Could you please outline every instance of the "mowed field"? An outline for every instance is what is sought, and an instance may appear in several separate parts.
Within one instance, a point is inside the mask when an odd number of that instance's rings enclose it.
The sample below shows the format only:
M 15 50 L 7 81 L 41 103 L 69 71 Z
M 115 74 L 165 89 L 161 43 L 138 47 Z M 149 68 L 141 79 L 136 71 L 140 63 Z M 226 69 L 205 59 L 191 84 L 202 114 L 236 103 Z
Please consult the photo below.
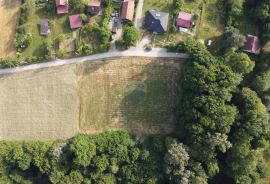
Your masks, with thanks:
M 9 140 L 35 140 L 62 139 L 71 137 L 77 133 L 96 133 L 106 130 L 125 129 L 135 134 L 171 133 L 174 129 L 175 123 L 174 111 L 178 99 L 176 95 L 177 83 L 182 62 L 171 59 L 143 58 L 131 57 L 133 58 L 120 58 L 112 60 L 98 61 L 75 65 L 68 65 L 59 67 L 13 74 L 0 77 L 0 139 Z
M 0 59 L 1 57 L 5 58 L 4 57 L 14 56 L 16 52 L 16 50 L 13 44 L 17 21 L 19 13 L 20 4 L 20 0 L 0 0 L 0 38 L 1 42 L 0 47 Z
M 176 93 L 177 87 L 177 81 L 179 78 L 181 62 L 171 59 L 150 59 L 133 57 L 131 58 L 124 58 L 117 60 L 93 63 L 90 65 L 84 65 L 81 71 L 81 78 L 79 83 L 80 95 L 80 127 L 82 132 L 87 133 L 92 133 L 99 132 L 110 129 L 125 129 L 135 134 L 171 133 L 174 129 L 175 122 L 174 111 L 177 101 L 177 97 Z
M 68 138 L 74 135 L 78 132 L 78 108 L 79 106 L 77 94 L 77 78 L 74 65 L 67 66 L 36 71 L 18 73 L 6 76 L 0 76 L 0 139 L 9 140 L 38 140 L 64 138 Z

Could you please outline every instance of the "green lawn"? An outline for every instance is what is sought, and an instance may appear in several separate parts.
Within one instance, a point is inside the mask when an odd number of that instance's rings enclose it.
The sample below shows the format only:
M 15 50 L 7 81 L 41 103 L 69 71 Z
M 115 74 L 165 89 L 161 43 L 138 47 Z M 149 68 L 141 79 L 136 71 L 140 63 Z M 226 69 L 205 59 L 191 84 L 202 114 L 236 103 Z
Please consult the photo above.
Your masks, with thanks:
M 172 0 L 145 0 L 144 2 L 143 11 L 144 15 L 145 13 L 145 12 L 151 9 L 156 10 L 167 12 L 170 12 L 171 7 L 174 1 Z

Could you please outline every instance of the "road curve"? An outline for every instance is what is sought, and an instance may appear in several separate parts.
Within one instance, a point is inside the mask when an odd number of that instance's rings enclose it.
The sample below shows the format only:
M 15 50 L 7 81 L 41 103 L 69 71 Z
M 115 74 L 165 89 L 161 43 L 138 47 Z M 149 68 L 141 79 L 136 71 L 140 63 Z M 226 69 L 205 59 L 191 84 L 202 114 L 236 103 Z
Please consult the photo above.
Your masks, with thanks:
M 58 59 L 54 61 L 43 63 L 34 64 L 30 65 L 17 67 L 13 68 L 4 69 L 0 70 L 0 75 L 4 75 L 14 73 L 32 70 L 36 70 L 46 68 L 59 66 L 64 65 L 80 63 L 93 61 L 97 61 L 101 59 L 120 57 L 150 57 L 171 58 L 175 58 L 186 59 L 188 56 L 185 54 L 179 53 L 167 52 L 167 50 L 162 48 L 153 48 L 153 50 L 148 52 L 143 50 L 143 49 L 138 50 L 134 49 L 135 50 L 121 51 L 117 51 L 109 52 L 98 54 L 93 55 L 74 58 L 68 59 Z

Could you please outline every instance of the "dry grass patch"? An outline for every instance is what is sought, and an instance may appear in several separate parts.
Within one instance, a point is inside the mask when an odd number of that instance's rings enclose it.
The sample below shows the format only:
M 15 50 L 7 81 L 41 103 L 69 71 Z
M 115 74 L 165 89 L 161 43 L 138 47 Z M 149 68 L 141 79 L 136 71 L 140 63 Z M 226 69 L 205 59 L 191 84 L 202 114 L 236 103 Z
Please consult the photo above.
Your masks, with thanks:
M 0 0 L 0 57 L 3 57 L 14 56 L 16 52 L 16 50 L 13 43 L 15 34 L 17 21 L 18 19 L 20 4 L 20 0 Z
M 69 65 L 60 67 L 47 69 L 39 71 L 32 71 L 4 76 L 0 76 L 0 140 L 35 140 L 60 139 L 68 138 L 74 135 L 78 132 L 78 110 L 79 106 L 76 87 L 77 81 L 75 70 L 75 65 Z
M 85 133 L 94 133 L 106 130 L 125 129 L 135 134 L 146 134 L 163 133 L 165 134 L 173 132 L 175 124 L 174 110 L 178 101 L 176 91 L 182 61 L 171 59 L 143 58 L 131 57 L 133 58 L 121 58 L 103 61 L 97 61 L 74 65 L 68 65 L 52 68 L 0 76 L 0 140 L 37 140 L 60 139 L 68 138 L 80 132 Z

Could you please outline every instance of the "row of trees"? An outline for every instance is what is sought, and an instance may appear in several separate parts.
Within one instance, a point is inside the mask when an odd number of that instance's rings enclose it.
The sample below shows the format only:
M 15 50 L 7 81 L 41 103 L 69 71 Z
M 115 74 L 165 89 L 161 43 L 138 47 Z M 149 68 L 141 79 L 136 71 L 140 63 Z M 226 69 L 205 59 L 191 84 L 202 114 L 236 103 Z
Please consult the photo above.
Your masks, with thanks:
M 124 183 L 140 183 L 145 184 L 162 183 L 166 182 L 166 176 L 163 171 L 163 157 L 166 151 L 165 143 L 165 139 L 161 137 L 149 137 L 143 140 L 135 140 L 126 132 L 106 132 L 95 136 L 79 135 L 70 140 L 65 141 L 45 142 L 0 142 L 0 179 L 1 183 L 57 183 L 62 184 L 98 183 L 103 184 Z

